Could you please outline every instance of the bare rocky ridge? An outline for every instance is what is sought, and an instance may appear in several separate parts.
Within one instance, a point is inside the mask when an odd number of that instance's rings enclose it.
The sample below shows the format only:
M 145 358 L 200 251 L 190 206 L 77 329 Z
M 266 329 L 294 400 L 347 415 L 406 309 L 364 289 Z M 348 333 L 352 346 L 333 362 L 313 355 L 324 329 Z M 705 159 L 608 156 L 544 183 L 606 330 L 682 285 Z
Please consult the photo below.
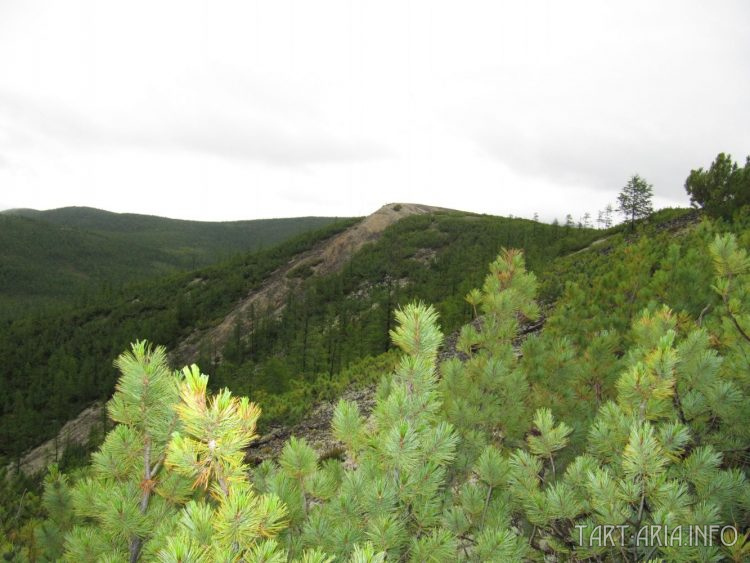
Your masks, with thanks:
M 252 291 L 233 308 L 218 325 L 208 330 L 195 332 L 182 342 L 171 354 L 172 363 L 179 366 L 196 362 L 202 346 L 208 346 L 220 359 L 220 351 L 231 337 L 235 326 L 239 323 L 245 333 L 252 330 L 250 315 L 252 308 L 259 312 L 268 311 L 275 315 L 280 314 L 283 309 L 287 296 L 303 283 L 299 277 L 288 275 L 298 268 L 309 267 L 313 275 L 325 275 L 338 271 L 365 243 L 376 241 L 386 228 L 399 220 L 411 215 L 423 214 L 447 210 L 442 208 L 418 204 L 399 203 L 386 205 L 360 222 L 328 240 L 322 242 L 309 251 L 301 253 L 271 274 L 261 287 Z
M 104 406 L 100 403 L 94 403 L 81 412 L 76 418 L 69 421 L 64 425 L 56 437 L 27 452 L 20 461 L 20 470 L 27 475 L 32 475 L 41 471 L 50 463 L 57 461 L 62 455 L 66 445 L 82 445 L 86 444 L 93 429 L 98 426 L 102 428 L 104 421 Z M 16 469 L 16 464 L 8 466 L 9 473 Z

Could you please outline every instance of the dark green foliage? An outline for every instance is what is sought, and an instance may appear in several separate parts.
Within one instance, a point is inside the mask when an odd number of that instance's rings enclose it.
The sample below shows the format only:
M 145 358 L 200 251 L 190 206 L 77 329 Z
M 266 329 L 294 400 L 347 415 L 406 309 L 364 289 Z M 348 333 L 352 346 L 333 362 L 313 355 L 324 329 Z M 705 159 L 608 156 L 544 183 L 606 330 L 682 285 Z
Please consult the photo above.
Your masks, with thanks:
M 57 432 L 64 422 L 94 400 L 109 398 L 117 376 L 108 359 L 137 337 L 144 336 L 159 344 L 173 346 L 196 327 L 204 327 L 221 318 L 235 302 L 249 290 L 259 285 L 273 271 L 292 257 L 346 227 L 350 223 L 337 223 L 315 233 L 300 236 L 274 248 L 236 258 L 229 262 L 187 274 L 176 274 L 148 284 L 133 285 L 100 296 L 74 311 L 30 316 L 7 322 L 0 333 L 0 356 L 5 364 L 0 379 L 4 392 L 0 397 L 0 454 L 14 459 L 24 450 Z
M 630 224 L 631 230 L 634 228 L 636 220 L 647 217 L 653 212 L 652 201 L 653 194 L 652 185 L 647 183 L 643 178 L 636 174 L 630 178 L 628 182 L 623 188 L 618 196 L 618 211 L 623 214 L 625 218 Z
M 692 205 L 701 207 L 709 214 L 715 217 L 731 218 L 734 213 L 742 207 L 750 204 L 750 155 L 742 168 L 732 161 L 731 155 L 720 153 L 707 171 L 702 168 L 691 171 L 685 183 L 685 188 L 691 199 Z
M 126 283 L 206 266 L 243 252 L 271 247 L 298 234 L 335 223 L 338 219 L 313 217 L 226 222 L 185 221 L 152 216 L 113 213 L 89 208 L 62 208 L 48 211 L 13 210 L 0 213 L 0 314 L 0 320 L 40 311 L 51 306 L 84 305 L 101 290 L 114 294 Z
M 68 559 L 133 557 L 135 544 L 145 559 L 217 561 L 238 555 L 250 560 L 446 561 L 602 560 L 637 561 L 661 558 L 672 561 L 743 559 L 749 549 L 744 539 L 730 548 L 704 542 L 689 546 L 641 544 L 629 535 L 613 543 L 596 542 L 596 525 L 625 526 L 636 533 L 643 525 L 678 527 L 733 524 L 743 531 L 750 523 L 750 487 L 746 473 L 750 434 L 747 295 L 750 290 L 746 232 L 717 236 L 708 222 L 683 237 L 693 245 L 704 244 L 709 280 L 699 299 L 714 298 L 696 317 L 684 306 L 678 314 L 651 298 L 664 279 L 651 283 L 639 273 L 656 256 L 679 271 L 695 265 L 697 255 L 682 251 L 681 242 L 643 235 L 637 243 L 617 243 L 647 257 L 625 263 L 623 290 L 594 267 L 586 281 L 591 288 L 605 282 L 614 291 L 627 291 L 634 279 L 633 302 L 649 297 L 646 308 L 611 315 L 620 328 L 607 326 L 607 318 L 584 322 L 591 311 L 574 316 L 580 303 L 571 283 L 539 336 L 529 337 L 517 354 L 520 324 L 541 314 L 535 300 L 537 278 L 526 270 L 521 252 L 505 251 L 493 262 L 481 290 L 468 291 L 467 302 L 481 317 L 461 330 L 457 347 L 466 357 L 438 364 L 441 336 L 434 308 L 419 304 L 399 308 L 390 337 L 403 353 L 392 376 L 381 381 L 372 415 L 366 420 L 355 404 L 341 400 L 333 416 L 332 431 L 343 443 L 343 459 L 321 459 L 304 439 L 291 438 L 276 462 L 263 462 L 246 480 L 239 450 L 251 439 L 258 410 L 224 390 L 207 399 L 207 379 L 195 366 L 174 377 L 182 398 L 178 402 L 155 391 L 173 392 L 162 359 L 149 360 L 142 346 L 117 362 L 124 372 L 109 410 L 122 424 L 108 435 L 90 470 L 71 487 L 64 476 L 51 473 L 43 501 L 51 517 L 37 528 L 36 540 L 23 539 L 29 554 L 64 550 Z M 163 468 L 134 488 L 127 485 L 141 470 L 151 442 L 158 460 L 167 451 Z M 592 248 L 577 258 L 595 266 L 601 257 Z M 148 491 L 155 491 L 144 510 L 142 500 Z M 174 433 L 160 431 L 175 419 Z M 75 518 L 61 506 L 73 505 Z M 200 491 L 212 484 L 210 497 Z M 179 485 L 187 478 L 192 490 Z M 676 275 L 675 287 L 686 282 Z M 688 294 L 677 292 L 675 303 Z M 137 507 L 128 498 L 142 499 Z
M 267 412 L 263 424 L 300 416 L 329 380 L 352 362 L 382 353 L 390 347 L 388 333 L 393 327 L 393 310 L 418 296 L 434 302 L 448 331 L 469 320 L 470 310 L 460 296 L 482 281 L 484 266 L 503 244 L 524 247 L 529 267 L 542 273 L 558 255 L 585 246 L 600 235 L 595 230 L 577 229 L 565 234 L 561 228 L 524 220 L 451 213 L 408 217 L 388 228 L 379 241 L 366 246 L 338 273 L 308 277 L 304 265 L 299 271 L 306 279 L 300 292 L 290 295 L 280 319 L 261 309 L 251 313 L 254 330 L 248 334 L 240 324 L 224 350 L 203 349 L 201 364 L 212 367 L 212 388 L 226 387 L 257 397 Z M 0 398 L 0 454 L 14 458 L 30 446 L 53 434 L 67 420 L 94 399 L 107 399 L 116 377 L 107 360 L 136 338 L 144 338 L 172 348 L 189 333 L 215 325 L 238 300 L 258 286 L 276 269 L 296 255 L 351 223 L 339 222 L 316 234 L 305 235 L 276 247 L 187 274 L 175 274 L 154 282 L 127 286 L 94 297 L 73 312 L 29 316 L 6 324 L 0 335 L 0 354 L 6 366 L 0 377 L 5 392 Z

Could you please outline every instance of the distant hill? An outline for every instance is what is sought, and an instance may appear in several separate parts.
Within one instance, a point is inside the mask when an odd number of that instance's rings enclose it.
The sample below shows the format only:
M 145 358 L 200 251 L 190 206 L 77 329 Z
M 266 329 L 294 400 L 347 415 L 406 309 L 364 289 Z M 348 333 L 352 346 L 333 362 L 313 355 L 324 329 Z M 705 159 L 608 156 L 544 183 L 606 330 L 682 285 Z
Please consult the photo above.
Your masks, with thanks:
M 160 275 L 206 266 L 239 253 L 271 247 L 298 234 L 317 229 L 336 221 L 333 217 L 310 217 L 222 222 L 187 221 L 146 215 L 116 213 L 85 207 L 68 207 L 52 210 L 15 209 L 0 212 L 0 318 L 8 318 L 54 305 L 75 303 L 93 292 Z

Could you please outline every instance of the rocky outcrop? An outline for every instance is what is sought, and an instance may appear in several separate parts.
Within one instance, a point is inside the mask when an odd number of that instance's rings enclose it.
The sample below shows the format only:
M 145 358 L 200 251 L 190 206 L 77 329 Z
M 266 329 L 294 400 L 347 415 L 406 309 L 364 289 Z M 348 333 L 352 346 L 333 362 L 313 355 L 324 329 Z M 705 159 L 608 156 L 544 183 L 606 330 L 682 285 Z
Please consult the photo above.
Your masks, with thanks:
M 323 458 L 337 456 L 344 446 L 331 435 L 331 422 L 335 406 L 341 398 L 358 403 L 361 414 L 365 417 L 369 416 L 374 406 L 376 385 L 372 384 L 364 387 L 353 387 L 347 390 L 338 400 L 320 402 L 300 423 L 290 426 L 275 426 L 248 447 L 245 458 L 248 463 L 255 465 L 267 459 L 276 459 L 281 452 L 287 440 L 292 436 L 305 439 L 310 446 Z
M 286 264 L 278 269 L 258 288 L 248 293 L 224 318 L 218 325 L 208 330 L 194 332 L 170 354 L 173 365 L 180 366 L 196 362 L 202 346 L 215 351 L 217 356 L 231 337 L 235 328 L 239 324 L 245 333 L 252 331 L 250 316 L 251 310 L 280 314 L 283 309 L 287 296 L 302 284 L 302 278 L 294 274 L 304 268 L 309 269 L 312 275 L 324 275 L 336 272 L 365 244 L 377 240 L 386 228 L 407 216 L 448 210 L 442 208 L 418 204 L 399 203 L 386 205 L 356 224 L 335 236 L 296 256 Z
M 18 468 L 27 475 L 33 475 L 45 469 L 48 464 L 58 460 L 68 445 L 84 445 L 88 442 L 91 431 L 97 427 L 101 428 L 105 422 L 104 406 L 100 403 L 94 403 L 79 414 L 76 418 L 69 421 L 64 425 L 56 437 L 27 452 L 21 459 L 19 464 L 8 465 L 8 472 L 12 473 Z
M 248 447 L 245 458 L 248 463 L 255 465 L 265 460 L 278 458 L 287 440 L 292 436 L 305 439 L 322 459 L 343 455 L 343 444 L 335 439 L 331 432 L 331 422 L 334 410 L 339 399 L 319 403 L 300 423 L 290 426 L 275 426 Z M 365 418 L 369 417 L 375 405 L 375 392 L 378 385 L 372 384 L 367 386 L 349 388 L 340 398 L 355 402 L 359 405 L 360 412 Z M 468 360 L 467 356 L 456 349 L 459 333 L 458 331 L 446 337 L 438 355 L 438 363 L 457 357 L 463 361 Z M 519 355 L 522 342 L 529 335 L 540 331 L 544 327 L 545 317 L 541 316 L 537 321 L 523 324 L 520 328 L 519 333 L 514 345 Z M 481 330 L 481 318 L 473 322 L 477 330 Z

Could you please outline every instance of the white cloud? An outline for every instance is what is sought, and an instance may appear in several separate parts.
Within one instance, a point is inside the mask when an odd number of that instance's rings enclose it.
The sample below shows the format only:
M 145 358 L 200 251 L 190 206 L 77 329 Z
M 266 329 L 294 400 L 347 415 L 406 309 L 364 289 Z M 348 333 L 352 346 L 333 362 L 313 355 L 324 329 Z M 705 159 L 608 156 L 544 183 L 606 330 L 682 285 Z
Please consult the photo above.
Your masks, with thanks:
M 7 205 L 44 208 L 73 204 L 191 218 L 223 219 L 318 214 L 345 215 L 366 214 L 388 201 L 414 201 L 491 213 L 549 217 L 593 213 L 613 199 L 630 174 L 637 172 L 653 182 L 660 205 L 687 203 L 681 184 L 691 168 L 708 165 L 719 151 L 731 152 L 739 161 L 750 151 L 747 61 L 750 43 L 746 29 L 750 8 L 742 1 L 723 3 L 721 10 L 702 2 L 465 2 L 251 1 L 213 3 L 205 1 L 104 3 L 91 0 L 51 3 L 37 0 L 7 0 L 0 5 L 0 182 Z

